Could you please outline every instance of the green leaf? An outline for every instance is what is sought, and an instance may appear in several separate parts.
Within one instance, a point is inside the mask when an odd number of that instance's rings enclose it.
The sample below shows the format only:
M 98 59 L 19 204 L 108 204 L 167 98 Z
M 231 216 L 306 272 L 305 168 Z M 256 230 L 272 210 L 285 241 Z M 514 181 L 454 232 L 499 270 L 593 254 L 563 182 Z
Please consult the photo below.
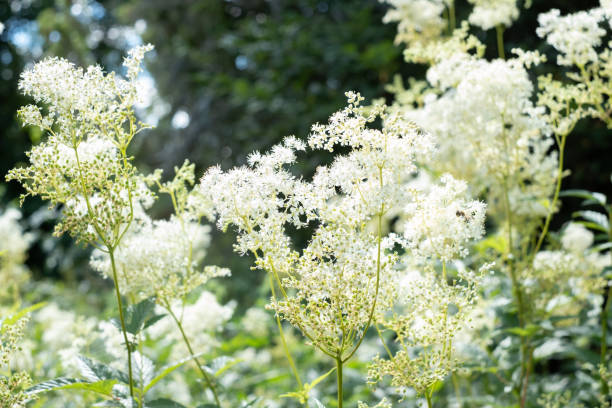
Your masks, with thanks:
M 105 380 L 93 382 L 87 382 L 81 379 L 67 378 L 59 378 L 38 384 L 25 391 L 29 394 L 36 394 L 49 391 L 58 390 L 67 390 L 67 389 L 88 391 L 97 393 L 105 396 L 112 397 L 112 391 L 113 387 L 117 382 L 117 380 Z
M 126 311 L 126 331 L 133 334 L 138 334 L 145 326 L 145 324 L 149 319 L 156 318 L 155 322 L 161 318 L 154 315 L 155 303 L 154 298 L 147 298 L 134 305 L 130 305 Z
M 212 360 L 209 366 L 206 366 L 205 369 L 216 377 L 220 376 L 229 369 L 244 360 L 242 359 L 236 359 L 225 356 L 221 356 Z
M 596 192 L 591 192 L 587 190 L 577 189 L 571 189 L 560 192 L 559 196 L 565 196 L 581 198 L 585 199 L 582 205 L 595 204 L 599 204 L 605 207 L 606 203 L 606 197 L 604 194 Z
M 312 404 L 311 404 L 313 408 L 326 408 L 318 399 L 314 398 L 312 400 Z
M 49 380 L 35 385 L 26 390 L 26 394 L 36 394 L 53 390 L 60 389 L 68 385 L 78 383 L 82 383 L 85 381 L 81 379 L 61 377 L 55 379 Z
M 478 252 L 483 253 L 488 249 L 493 249 L 496 253 L 501 254 L 505 253 L 508 247 L 508 243 L 506 238 L 500 235 L 493 235 L 489 237 L 478 242 L 475 246 Z
M 601 252 L 612 248 L 612 242 L 604 242 L 606 243 L 599 244 L 593 247 L 593 251 L 594 250 L 597 252 Z
M 83 356 L 79 356 L 79 365 L 83 376 L 90 381 L 111 380 L 117 380 L 128 385 L 129 379 L 128 375 L 121 371 L 110 367 L 106 365 Z
M 318 377 L 310 383 L 305 384 L 304 388 L 308 388 L 308 391 L 312 389 L 318 384 L 326 378 L 336 370 L 336 367 L 333 367 L 333 368 L 324 374 Z
M 584 210 L 582 211 L 578 211 L 573 213 L 573 217 L 578 217 L 582 218 L 587 221 L 595 224 L 602 228 L 596 228 L 604 232 L 608 232 L 610 227 L 609 223 L 608 218 L 605 214 L 599 212 L 588 210 Z
M 46 302 L 40 302 L 25 308 L 8 317 L 0 322 L 0 333 L 4 333 L 7 327 L 14 325 L 18 321 L 24 317 L 28 314 L 36 310 L 41 308 L 46 305 Z
M 185 406 L 175 401 L 169 399 L 163 398 L 159 399 L 157 399 L 146 403 L 145 406 L 147 408 L 185 408 Z
M 161 373 L 156 376 L 144 387 L 143 391 L 145 394 L 158 382 L 178 368 L 185 364 L 187 362 L 202 355 L 204 353 L 199 353 L 192 357 L 191 356 L 184 359 L 178 361 L 162 369 Z
M 602 274 L 601 274 L 604 279 L 612 279 L 612 266 L 605 266 L 602 271 Z
M 524 328 L 516 327 L 514 327 L 505 329 L 504 331 L 517 335 L 521 337 L 529 337 L 535 334 L 541 329 L 539 326 L 533 325 L 529 325 Z

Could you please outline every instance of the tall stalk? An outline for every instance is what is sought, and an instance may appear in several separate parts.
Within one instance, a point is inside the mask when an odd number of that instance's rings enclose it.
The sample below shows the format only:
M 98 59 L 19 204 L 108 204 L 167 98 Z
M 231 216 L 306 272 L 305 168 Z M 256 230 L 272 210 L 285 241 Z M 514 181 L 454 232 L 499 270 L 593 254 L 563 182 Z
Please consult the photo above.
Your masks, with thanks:
M 282 324 L 278 315 L 275 315 L 276 320 L 277 324 L 277 328 L 278 328 L 282 346 L 286 357 L 290 365 L 293 374 L 301 391 L 303 388 L 303 384 L 300 377 L 295 363 L 292 357 L 288 348 L 282 327 Z M 272 277 L 269 273 L 269 279 L 271 291 L 274 301 L 276 301 L 276 292 L 274 288 L 274 282 Z
M 343 359 L 340 353 L 336 358 L 336 363 L 337 371 L 336 369 L 337 377 L 337 407 L 342 408 L 343 406 Z
M 499 58 L 504 59 L 505 59 L 504 41 L 503 38 L 504 26 L 500 24 L 496 26 L 496 33 L 497 43 Z
M 215 401 L 217 407 L 221 407 L 220 401 L 215 387 L 213 382 L 208 374 L 207 374 L 199 360 L 196 356 L 193 350 L 189 340 L 183 328 L 183 326 L 180 320 L 172 310 L 169 304 L 166 304 L 166 308 L 171 316 L 175 322 L 182 336 L 184 342 L 187 347 L 191 357 L 196 364 L 196 365 L 207 385 L 211 390 L 213 394 Z
M 612 302 L 612 284 L 608 283 L 607 292 L 604 288 L 604 302 L 602 306 L 601 319 L 601 340 L 600 363 L 602 366 L 607 367 L 608 350 L 607 339 L 609 309 Z M 603 375 L 601 377 L 602 395 L 605 395 L 610 401 L 610 390 L 607 382 Z M 608 221 L 610 226 L 608 233 L 608 241 L 612 243 L 612 206 L 609 206 L 608 211 Z M 610 251 L 610 255 L 612 256 L 612 251 Z
M 134 392 L 132 362 L 131 356 L 132 352 L 128 338 L 123 309 L 122 301 L 120 293 L 116 265 L 114 255 L 114 249 L 109 248 L 109 258 L 110 258 L 114 284 L 116 297 L 118 305 L 120 321 L 123 335 L 128 354 L 127 353 L 128 371 L 130 395 L 133 400 L 134 398 Z M 140 398 L 137 404 L 141 405 Z

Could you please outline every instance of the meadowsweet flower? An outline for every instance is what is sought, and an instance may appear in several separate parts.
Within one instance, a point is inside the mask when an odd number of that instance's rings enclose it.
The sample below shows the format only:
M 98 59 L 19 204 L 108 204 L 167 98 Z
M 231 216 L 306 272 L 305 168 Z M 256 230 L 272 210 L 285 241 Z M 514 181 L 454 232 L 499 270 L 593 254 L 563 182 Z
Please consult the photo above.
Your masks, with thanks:
M 468 0 L 475 6 L 469 17 L 469 22 L 474 25 L 486 30 L 493 28 L 500 25 L 509 28 L 519 15 L 519 11 L 516 0 Z
M 574 65 L 582 66 L 598 60 L 596 48 L 601 45 L 602 38 L 607 31 L 599 26 L 604 16 L 602 9 L 596 8 L 586 11 L 581 11 L 561 17 L 559 9 L 553 9 L 538 16 L 539 28 L 535 31 L 540 37 L 545 39 L 548 43 L 561 53 L 557 59 L 558 64 L 568 66 Z
M 539 319 L 554 315 L 571 315 L 577 312 L 588 299 L 592 293 L 600 293 L 606 282 L 601 277 L 601 259 L 605 265 L 610 262 L 609 256 L 604 258 L 588 256 L 577 252 L 568 252 L 564 250 L 545 250 L 537 253 L 533 261 L 533 270 L 525 275 L 524 291 L 531 307 L 532 316 Z M 580 243 L 584 244 L 583 239 L 587 236 L 581 231 L 577 233 L 582 235 Z
M 377 356 L 368 368 L 368 378 L 371 383 L 382 382 L 385 376 L 391 376 L 391 384 L 396 387 L 400 393 L 405 394 L 408 388 L 412 388 L 420 395 L 430 395 L 433 386 L 459 367 L 460 362 L 454 354 L 454 340 L 458 333 L 469 326 L 471 316 L 481 285 L 482 271 L 491 267 L 487 264 L 479 274 L 465 270 L 458 270 L 456 279 L 451 285 L 446 280 L 446 265 L 442 278 L 430 267 L 415 269 L 408 269 L 400 283 L 399 295 L 393 312 L 379 317 L 378 321 L 385 329 L 393 332 L 395 341 L 399 348 L 397 352 L 384 358 Z
M 594 243 L 594 237 L 593 233 L 580 224 L 574 223 L 570 223 L 564 230 L 561 240 L 563 248 L 571 252 L 578 253 L 582 253 Z
M 20 350 L 20 343 L 23 336 L 23 332 L 28 320 L 27 318 L 22 318 L 11 324 L 6 323 L 6 320 L 0 322 L 0 369 L 8 371 L 8 376 L 4 375 L 0 376 L 0 406 L 4 408 L 25 408 L 27 402 L 35 398 L 27 394 L 26 391 L 32 384 L 30 376 L 24 371 L 12 372 L 9 365 L 12 355 Z
M 478 201 L 466 200 L 467 186 L 465 182 L 457 180 L 448 174 L 442 176 L 440 185 L 433 185 L 423 198 L 417 197 L 414 202 L 407 205 L 406 212 L 409 218 L 404 227 L 404 237 L 409 241 L 409 245 L 416 248 L 416 253 L 420 256 L 432 257 L 447 262 L 453 259 L 465 257 L 467 253 L 466 244 L 482 237 L 484 230 L 485 204 Z
M 445 1 L 441 0 L 379 0 L 382 2 L 388 3 L 391 7 L 384 16 L 383 23 L 398 22 L 398 32 L 395 39 L 395 43 L 410 43 L 416 41 L 426 41 L 437 38 L 442 34 L 448 24 L 442 16 L 446 6 Z
M 32 238 L 31 234 L 24 232 L 19 222 L 22 215 L 19 210 L 12 208 L 7 208 L 0 216 L 0 231 L 2 231 L 2 239 L 0 239 L 0 280 L 4 283 L 0 292 L 0 299 L 8 296 L 10 291 L 14 290 L 18 290 L 19 286 L 29 278 L 28 271 L 24 264 Z
M 63 220 L 56 227 L 56 233 L 69 232 L 79 240 L 100 246 L 111 247 L 116 245 L 134 216 L 135 208 L 150 201 L 151 193 L 141 187 L 151 180 L 137 173 L 126 154 L 126 150 L 134 135 L 147 127 L 135 119 L 133 107 L 138 98 L 138 88 L 135 78 L 143 56 L 150 46 L 144 46 L 132 51 L 125 62 L 129 75 L 128 80 L 117 78 L 113 73 L 105 74 L 99 65 L 82 69 L 63 59 L 48 57 L 23 73 L 19 82 L 19 89 L 45 109 L 32 105 L 25 106 L 18 113 L 24 125 L 38 126 L 50 136 L 28 153 L 30 163 L 28 167 L 12 169 L 6 179 L 20 181 L 26 190 L 22 200 L 28 195 L 38 195 L 55 205 L 63 206 Z
M 531 101 L 533 87 L 523 66 L 519 61 L 485 61 L 460 53 L 436 64 L 427 73 L 428 80 L 441 95 L 430 94 L 422 108 L 416 108 L 396 105 L 397 109 L 435 136 L 439 146 L 439 154 L 427 160 L 429 166 L 440 172 L 447 172 L 458 178 L 468 180 L 473 192 L 488 191 L 489 214 L 503 214 L 504 179 L 507 186 L 512 212 L 527 217 L 546 215 L 548 210 L 542 203 L 552 195 L 554 182 L 556 178 L 557 156 L 549 150 L 554 142 L 549 133 L 549 125 L 543 110 L 535 107 Z
M 410 188 L 407 184 L 418 172 L 416 157 L 432 155 L 434 148 L 432 139 L 399 114 L 383 105 L 375 105 L 365 110 L 360 104 L 363 99 L 358 93 L 347 92 L 348 106 L 332 115 L 327 124 L 314 124 L 308 140 L 309 147 L 333 152 L 340 146 L 348 149 L 348 153 L 336 156 L 331 165 L 319 167 L 310 182 L 296 177 L 285 167 L 295 161 L 297 152 L 306 147 L 292 138 L 273 148 L 270 153 L 250 155 L 249 166 L 223 172 L 217 167 L 210 169 L 201 180 L 201 189 L 213 206 L 220 228 L 226 229 L 233 224 L 239 233 L 235 250 L 241 253 L 250 252 L 256 256 L 256 267 L 269 272 L 273 290 L 277 286 L 279 291 L 272 297 L 269 306 L 303 333 L 313 345 L 334 358 L 346 359 L 351 356 L 374 317 L 391 308 L 397 298 L 398 261 L 397 246 L 419 248 L 431 236 L 426 231 L 409 237 L 411 242 L 397 234 L 388 232 L 387 217 L 398 214 L 408 220 L 430 207 L 422 203 L 434 202 L 433 195 Z M 465 243 L 481 233 L 483 207 L 460 196 L 467 190 L 462 183 L 446 177 L 439 192 L 447 192 L 446 197 L 435 201 L 436 206 L 446 205 L 450 208 L 459 238 L 449 237 L 443 249 L 448 257 L 457 255 Z M 301 251 L 293 247 L 286 230 L 288 224 L 298 228 L 314 226 L 310 241 Z M 369 125 L 382 118 L 380 129 Z M 460 210 L 467 211 L 465 219 L 456 213 Z
M 209 243 L 209 227 L 193 222 L 182 222 L 176 216 L 168 220 L 145 221 L 129 230 L 116 250 L 115 258 L 120 286 L 124 292 L 143 298 L 155 295 L 159 301 L 165 303 L 184 296 L 196 287 L 206 283 L 210 278 L 229 275 L 229 271 L 218 268 L 208 267 L 198 270 L 205 255 L 205 250 Z M 92 266 L 107 276 L 112 278 L 112 269 L 108 255 L 97 250 L 92 257 Z

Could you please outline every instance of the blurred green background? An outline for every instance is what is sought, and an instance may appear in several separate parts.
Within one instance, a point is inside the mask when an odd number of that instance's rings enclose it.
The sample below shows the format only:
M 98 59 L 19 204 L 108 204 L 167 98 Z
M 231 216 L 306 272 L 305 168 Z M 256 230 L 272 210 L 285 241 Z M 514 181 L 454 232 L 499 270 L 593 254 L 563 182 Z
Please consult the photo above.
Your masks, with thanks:
M 127 49 L 142 42 L 151 42 L 157 49 L 146 59 L 147 71 L 142 78 L 146 98 L 140 112 L 144 120 L 157 125 L 135 141 L 132 152 L 138 165 L 145 170 L 160 167 L 168 172 L 186 158 L 196 163 L 198 175 L 217 162 L 224 168 L 244 163 L 249 151 L 266 149 L 286 135 L 306 136 L 312 123 L 326 120 L 329 115 L 344 105 L 346 90 L 359 90 L 367 99 L 391 97 L 384 89 L 394 75 L 422 77 L 425 67 L 406 64 L 402 57 L 402 47 L 394 45 L 395 25 L 381 23 L 388 5 L 372 0 L 155 0 L 99 1 L 0 0 L 0 19 L 5 25 L 0 41 L 0 174 L 24 162 L 30 145 L 40 140 L 40 131 L 22 128 L 16 119 L 15 111 L 28 101 L 17 92 L 19 73 L 31 63 L 49 55 L 61 56 L 81 65 L 99 63 L 107 70 L 121 70 L 121 60 Z M 54 278 L 89 287 L 105 284 L 87 267 L 87 252 L 73 246 L 69 238 L 56 239 L 50 235 L 56 214 L 37 199 L 28 199 L 24 205 L 25 223 L 39 235 L 30 252 L 28 264 L 35 278 Z M 570 139 L 566 166 L 573 170 L 564 183 L 564 188 L 584 188 L 610 194 L 612 139 L 600 123 L 582 121 Z M 549 55 L 549 61 L 555 61 L 554 53 L 535 34 L 538 13 L 557 7 L 564 13 L 596 6 L 599 2 L 591 0 L 534 0 L 530 9 L 522 10 L 520 20 L 505 32 L 506 50 L 516 47 L 539 50 Z M 231 267 L 236 277 L 225 291 L 225 297 L 237 299 L 241 308 L 247 308 L 253 300 L 252 289 L 263 276 L 249 270 L 250 260 L 231 255 L 233 237 L 216 233 L 209 254 L 208 263 Z M 21 188 L 15 183 L 0 185 L 0 208 L 17 204 Z M 496 57 L 494 32 L 473 31 L 489 47 L 487 57 Z M 458 19 L 465 19 L 472 8 L 466 1 L 457 1 Z M 549 64 L 537 68 L 533 76 L 547 71 L 561 78 L 564 73 Z M 322 157 L 313 157 L 303 170 L 307 173 L 315 168 Z M 571 201 L 556 220 L 567 220 L 573 209 Z M 161 218 L 168 213 L 169 207 L 162 204 L 155 212 Z

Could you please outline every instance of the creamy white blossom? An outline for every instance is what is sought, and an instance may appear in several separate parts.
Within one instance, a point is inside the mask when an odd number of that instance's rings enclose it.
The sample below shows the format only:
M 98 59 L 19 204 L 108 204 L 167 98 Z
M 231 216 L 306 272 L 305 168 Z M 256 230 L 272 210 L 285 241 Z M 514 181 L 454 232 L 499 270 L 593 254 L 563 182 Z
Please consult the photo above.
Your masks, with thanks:
M 455 179 L 448 174 L 441 177 L 440 185 L 433 185 L 421 199 L 417 194 L 414 203 L 407 204 L 406 211 L 408 219 L 404 228 L 404 235 L 410 246 L 416 248 L 416 255 L 430 257 L 446 261 L 467 256 L 467 244 L 479 239 L 484 234 L 485 203 L 466 199 L 468 187 L 466 183 Z
M 577 253 L 582 253 L 594 243 L 594 234 L 582 225 L 577 223 L 571 223 L 564 229 L 561 240 L 563 248 L 569 251 Z
M 395 39 L 397 43 L 403 42 L 408 43 L 415 41 L 425 41 L 439 37 L 447 26 L 447 21 L 441 16 L 446 7 L 445 1 L 441 0 L 379 0 L 382 2 L 388 3 L 391 7 L 384 16 L 383 21 L 385 23 L 398 22 L 398 33 Z
M 484 30 L 488 30 L 497 26 L 510 27 L 514 21 L 519 17 L 519 10 L 517 6 L 517 0 L 468 0 L 475 6 L 469 17 L 469 22 L 474 25 L 478 26 Z
M 28 270 L 24 263 L 27 257 L 27 252 L 32 241 L 33 237 L 31 233 L 26 233 L 18 221 L 22 218 L 21 212 L 14 208 L 7 208 L 0 216 L 0 279 L 3 283 L 0 293 L 0 299 L 9 295 L 11 291 L 18 291 L 21 284 L 28 280 L 29 276 Z
M 562 16 L 558 9 L 553 9 L 538 16 L 539 27 L 536 31 L 539 36 L 544 39 L 560 53 L 557 59 L 559 65 L 572 65 L 583 66 L 597 60 L 598 56 L 596 48 L 601 45 L 602 39 L 606 32 L 600 25 L 604 16 L 602 9 L 597 8 L 586 11 L 582 11 Z

